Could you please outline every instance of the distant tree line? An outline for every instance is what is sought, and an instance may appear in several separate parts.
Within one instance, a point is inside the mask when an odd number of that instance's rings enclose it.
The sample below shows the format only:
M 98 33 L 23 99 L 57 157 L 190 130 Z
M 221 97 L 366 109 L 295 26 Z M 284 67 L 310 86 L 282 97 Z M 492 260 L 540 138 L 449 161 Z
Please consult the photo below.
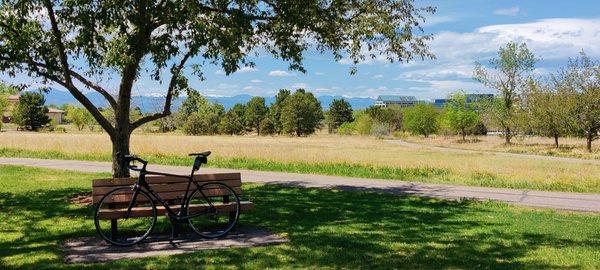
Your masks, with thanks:
M 285 134 L 289 135 L 302 136 L 313 134 L 317 129 L 321 128 L 324 115 L 320 102 L 313 94 L 302 89 L 298 89 L 294 93 L 286 89 L 282 89 L 277 93 L 274 104 L 267 105 L 263 97 L 253 97 L 245 104 L 237 104 L 226 111 L 222 105 L 210 102 L 196 91 L 191 91 L 177 112 L 170 116 L 159 120 L 156 124 L 161 132 L 166 132 L 181 129 L 185 134 L 194 135 L 212 135 L 216 134 L 239 135 L 249 133 L 255 133 L 259 135 Z
M 412 107 L 402 108 L 397 106 L 379 107 L 374 106 L 352 113 L 352 118 L 347 118 L 341 125 L 332 118 L 330 130 L 343 134 L 373 135 L 378 137 L 387 136 L 396 131 L 406 131 L 427 137 L 432 134 L 456 134 L 461 136 L 461 140 L 465 142 L 468 135 L 486 135 L 489 129 L 501 131 L 506 143 L 510 144 L 513 137 L 519 135 L 536 135 L 554 138 L 555 147 L 559 148 L 559 138 L 572 136 L 585 138 L 587 151 L 592 152 L 592 142 L 600 138 L 600 63 L 581 52 L 579 56 L 570 60 L 567 66 L 545 78 L 535 78 L 533 73 L 537 59 L 524 43 L 520 44 L 511 42 L 499 49 L 499 57 L 491 60 L 488 68 L 478 63 L 474 72 L 474 78 L 491 88 L 498 90 L 499 94 L 492 98 L 471 101 L 463 91 L 457 91 L 451 95 L 443 108 L 438 108 L 431 104 L 420 103 Z

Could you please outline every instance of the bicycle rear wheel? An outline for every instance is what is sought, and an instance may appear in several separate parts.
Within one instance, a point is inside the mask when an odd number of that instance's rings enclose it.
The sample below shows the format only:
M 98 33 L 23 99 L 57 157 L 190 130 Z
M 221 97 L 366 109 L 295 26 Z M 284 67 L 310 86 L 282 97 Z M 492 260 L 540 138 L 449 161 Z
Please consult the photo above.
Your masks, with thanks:
M 204 238 L 217 238 L 228 234 L 235 226 L 239 217 L 240 209 L 240 202 L 239 198 L 233 189 L 222 183 L 214 182 L 204 184 L 194 191 L 186 204 L 187 214 L 191 216 L 188 220 L 190 226 L 196 234 Z
M 144 190 L 139 190 L 137 195 L 134 199 L 134 190 L 130 187 L 122 187 L 114 190 L 106 194 L 97 205 L 94 217 L 96 229 L 101 238 L 111 244 L 119 246 L 132 246 L 144 240 L 151 232 L 156 222 L 157 216 L 157 212 L 155 204 L 148 194 Z M 127 210 L 131 203 L 132 211 L 128 212 Z

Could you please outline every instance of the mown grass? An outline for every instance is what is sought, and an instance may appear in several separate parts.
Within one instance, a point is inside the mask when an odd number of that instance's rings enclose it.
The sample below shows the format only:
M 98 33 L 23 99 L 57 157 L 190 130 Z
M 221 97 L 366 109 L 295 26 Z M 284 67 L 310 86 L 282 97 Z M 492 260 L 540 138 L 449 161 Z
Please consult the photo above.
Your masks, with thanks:
M 460 184 L 474 186 L 558 191 L 581 192 L 595 193 L 600 191 L 600 181 L 587 181 L 565 182 L 553 181 L 541 182 L 507 179 L 486 171 L 475 171 L 469 175 L 460 174 L 448 169 L 427 167 L 407 167 L 409 168 L 339 163 L 278 162 L 245 157 L 237 158 L 231 158 L 211 157 L 207 166 L 211 167 L 286 172 L 356 177 L 378 179 L 402 180 L 419 182 Z M 23 157 L 49 159 L 100 161 L 111 161 L 110 155 L 94 154 L 70 153 L 55 151 L 36 151 L 17 149 L 0 148 L 0 157 Z M 185 166 L 190 166 L 192 159 L 186 156 L 144 155 L 143 158 L 154 164 Z
M 454 202 L 414 197 L 405 197 L 367 192 L 299 188 L 275 186 L 245 185 L 246 195 L 256 204 L 253 211 L 242 215 L 240 222 L 264 227 L 289 238 L 290 243 L 275 246 L 205 251 L 186 254 L 92 264 L 64 264 L 60 244 L 65 240 L 82 236 L 94 236 L 91 207 L 71 204 L 67 198 L 90 191 L 91 179 L 107 175 L 90 174 L 15 166 L 0 166 L 0 269 L 202 269 L 244 268 L 249 269 L 282 268 L 288 269 L 307 268 L 395 269 L 400 268 L 433 269 L 445 268 L 514 269 L 572 268 L 593 269 L 600 268 L 600 215 L 528 209 L 490 202 L 482 203 L 467 201 Z

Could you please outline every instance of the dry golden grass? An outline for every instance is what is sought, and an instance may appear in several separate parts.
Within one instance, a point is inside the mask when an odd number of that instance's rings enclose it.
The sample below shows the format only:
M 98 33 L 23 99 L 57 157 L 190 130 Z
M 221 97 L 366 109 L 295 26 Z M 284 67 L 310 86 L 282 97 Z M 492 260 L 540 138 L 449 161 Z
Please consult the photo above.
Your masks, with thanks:
M 430 145 L 454 148 L 484 151 L 491 151 L 534 154 L 551 156 L 570 157 L 593 159 L 600 159 L 600 141 L 597 141 L 592 144 L 592 154 L 585 149 L 586 140 L 579 138 L 559 138 L 559 149 L 555 148 L 553 139 L 549 138 L 533 136 L 515 137 L 510 145 L 504 144 L 504 138 L 497 136 L 481 136 L 468 138 L 466 142 L 462 142 L 460 136 L 449 136 L 433 135 L 427 138 L 415 136 L 404 137 L 406 141 Z
M 212 150 L 215 156 L 223 158 L 246 157 L 283 162 L 302 161 L 312 163 L 346 163 L 407 168 L 422 167 L 450 169 L 455 176 L 469 178 L 478 177 L 492 180 L 498 178 L 536 183 L 553 183 L 570 184 L 582 181 L 600 186 L 600 166 L 592 164 L 583 164 L 559 161 L 509 157 L 486 154 L 457 153 L 419 149 L 391 144 L 385 141 L 367 137 L 349 136 L 321 135 L 303 138 L 240 136 L 201 136 L 134 134 L 132 138 L 132 152 L 141 155 L 173 155 L 182 156 L 188 153 L 204 150 Z M 100 133 L 89 134 L 28 133 L 22 132 L 2 132 L 0 136 L 0 148 L 10 148 L 43 151 L 53 150 L 67 153 L 98 154 L 109 154 L 111 148 L 108 136 Z

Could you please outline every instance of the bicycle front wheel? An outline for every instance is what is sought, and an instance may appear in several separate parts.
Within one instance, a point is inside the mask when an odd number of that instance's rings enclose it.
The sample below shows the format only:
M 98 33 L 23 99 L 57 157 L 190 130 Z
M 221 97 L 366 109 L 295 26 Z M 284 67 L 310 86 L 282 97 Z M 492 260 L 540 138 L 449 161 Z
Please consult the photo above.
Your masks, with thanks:
M 240 202 L 239 198 L 233 189 L 222 183 L 216 182 L 212 182 L 201 185 L 199 189 L 196 189 L 188 201 L 186 205 L 187 212 L 190 217 L 188 220 L 190 226 L 194 231 L 198 235 L 205 238 L 215 238 L 223 236 L 230 232 L 235 226 L 239 217 L 240 209 Z
M 155 204 L 148 194 L 142 190 L 135 191 L 130 187 L 123 187 L 111 191 L 104 196 L 99 203 L 96 208 L 94 219 L 96 228 L 99 235 L 108 243 L 119 246 L 132 246 L 144 240 L 151 232 L 156 222 L 157 216 L 157 212 Z M 131 205 L 131 211 L 128 210 Z

